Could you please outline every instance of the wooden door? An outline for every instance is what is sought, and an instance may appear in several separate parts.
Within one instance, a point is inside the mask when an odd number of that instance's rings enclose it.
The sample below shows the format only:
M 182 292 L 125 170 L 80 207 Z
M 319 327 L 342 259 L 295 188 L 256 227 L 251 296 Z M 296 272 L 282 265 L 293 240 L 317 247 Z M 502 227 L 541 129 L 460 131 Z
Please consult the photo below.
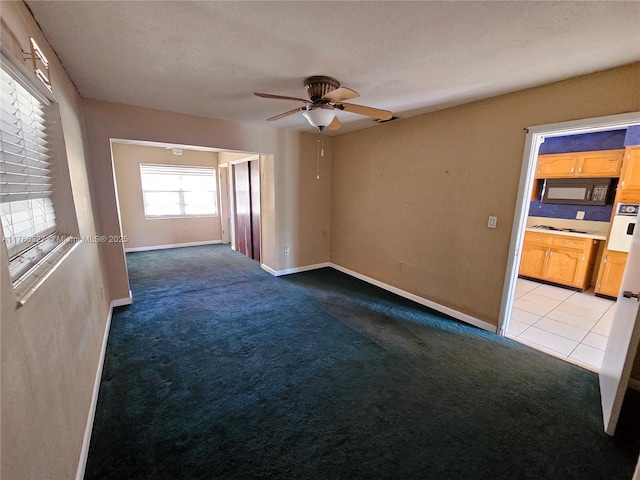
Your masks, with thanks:
M 605 150 L 607 151 L 591 152 L 578 155 L 578 176 L 587 177 L 618 177 L 620 174 L 620 169 L 624 150 Z
M 544 278 L 549 281 L 562 284 L 576 286 L 576 280 L 578 271 L 581 264 L 581 260 L 583 256 L 582 252 L 566 249 L 554 248 L 550 250 L 544 274 Z
M 249 163 L 250 188 L 251 206 L 252 257 L 254 260 L 261 261 L 261 240 L 260 217 L 260 177 L 259 160 L 254 160 Z
M 627 259 L 628 254 L 624 252 L 605 251 L 598 276 L 597 285 L 597 293 L 614 297 L 618 296 Z
M 236 223 L 235 227 L 236 243 L 236 250 L 251 258 L 252 254 L 251 227 L 251 207 L 249 169 L 248 162 L 233 165 L 234 175 L 234 186 L 235 214 Z

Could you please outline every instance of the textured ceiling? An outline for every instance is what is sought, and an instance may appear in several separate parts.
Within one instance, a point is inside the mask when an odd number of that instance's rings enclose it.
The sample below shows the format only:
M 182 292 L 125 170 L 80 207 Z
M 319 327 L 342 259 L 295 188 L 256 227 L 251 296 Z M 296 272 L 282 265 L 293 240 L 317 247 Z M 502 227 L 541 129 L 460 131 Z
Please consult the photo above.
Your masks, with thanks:
M 640 57 L 640 2 L 477 2 L 357 2 L 135 1 L 124 2 L 78 1 L 26 1 L 83 97 L 267 126 L 266 118 L 297 107 L 297 102 L 254 97 L 255 91 L 307 98 L 302 82 L 309 75 L 330 75 L 361 94 L 356 103 L 389 110 L 401 118 L 638 61 Z M 341 111 L 342 132 L 375 125 L 371 119 Z M 313 131 L 300 113 L 269 124 L 276 127 Z

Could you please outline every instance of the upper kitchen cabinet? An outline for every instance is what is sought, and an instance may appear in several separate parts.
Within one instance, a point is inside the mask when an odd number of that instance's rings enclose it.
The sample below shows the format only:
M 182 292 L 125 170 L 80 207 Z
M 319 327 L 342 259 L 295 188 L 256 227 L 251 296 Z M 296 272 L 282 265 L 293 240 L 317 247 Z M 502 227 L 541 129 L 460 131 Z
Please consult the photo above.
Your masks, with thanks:
M 633 146 L 625 148 L 624 160 L 618 188 L 618 194 L 615 201 L 626 202 L 640 203 L 640 146 Z
M 625 150 L 621 149 L 609 150 L 553 154 L 539 155 L 536 174 L 536 178 L 582 178 L 591 177 L 595 178 L 612 177 L 618 177 L 620 174 L 620 170 Z
M 538 158 L 536 178 L 559 178 L 573 176 L 574 171 L 577 158 L 577 154 L 568 153 L 566 154 L 559 154 L 539 155 Z

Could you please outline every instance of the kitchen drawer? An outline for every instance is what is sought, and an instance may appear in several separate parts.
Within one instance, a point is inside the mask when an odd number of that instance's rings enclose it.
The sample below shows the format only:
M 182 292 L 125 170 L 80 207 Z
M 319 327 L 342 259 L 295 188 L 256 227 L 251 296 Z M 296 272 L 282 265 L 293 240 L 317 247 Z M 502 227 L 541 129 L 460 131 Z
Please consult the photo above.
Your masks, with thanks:
M 582 250 L 587 246 L 588 242 L 592 242 L 592 240 L 583 238 L 572 237 L 566 236 L 554 236 L 552 246 L 559 247 L 568 248 Z
M 531 232 L 525 232 L 524 242 L 537 245 L 551 245 L 552 241 L 552 236 L 544 234 Z

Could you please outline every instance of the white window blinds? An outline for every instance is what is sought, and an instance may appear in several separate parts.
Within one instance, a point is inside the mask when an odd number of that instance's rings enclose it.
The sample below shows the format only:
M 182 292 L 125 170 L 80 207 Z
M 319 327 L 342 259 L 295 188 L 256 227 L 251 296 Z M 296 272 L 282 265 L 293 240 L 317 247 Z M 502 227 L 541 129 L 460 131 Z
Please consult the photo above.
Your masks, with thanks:
M 217 214 L 216 187 L 216 168 L 206 167 L 165 165 L 159 164 L 140 164 L 141 183 L 143 194 L 145 217 L 152 217 L 204 216 Z
M 53 202 L 52 170 L 50 152 L 50 142 L 47 133 L 47 104 L 30 93 L 21 83 L 2 68 L 0 74 L 0 202 L 3 233 L 10 257 L 33 246 L 55 230 L 56 226 Z

